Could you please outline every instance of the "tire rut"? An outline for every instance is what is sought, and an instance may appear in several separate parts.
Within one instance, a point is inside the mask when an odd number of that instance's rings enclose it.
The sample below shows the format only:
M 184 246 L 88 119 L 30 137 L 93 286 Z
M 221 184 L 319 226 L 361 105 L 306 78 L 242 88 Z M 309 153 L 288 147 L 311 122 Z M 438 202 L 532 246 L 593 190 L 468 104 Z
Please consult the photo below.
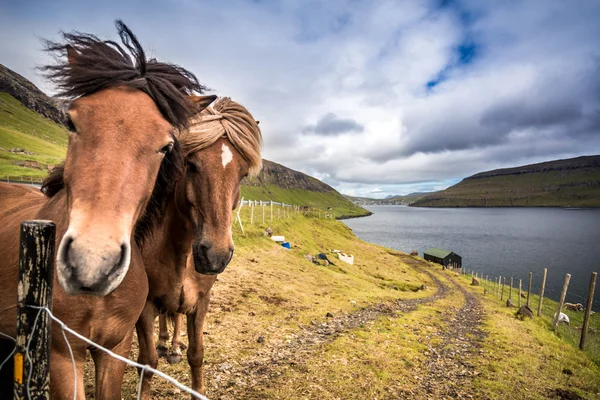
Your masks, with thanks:
M 437 337 L 442 339 L 440 343 L 429 348 L 429 355 L 425 365 L 427 373 L 418 389 L 412 393 L 406 393 L 406 398 L 423 399 L 470 399 L 475 398 L 473 394 L 473 380 L 477 373 L 474 366 L 470 361 L 471 357 L 481 352 L 481 344 L 486 335 L 481 328 L 484 314 L 484 309 L 476 295 L 472 294 L 460 284 L 451 279 L 453 286 L 462 293 L 465 299 L 464 305 L 457 310 L 449 321 L 446 328 L 437 334 Z
M 428 276 L 437 286 L 436 292 L 430 296 L 425 298 L 392 301 L 367 306 L 355 312 L 330 318 L 325 322 L 301 326 L 299 331 L 287 337 L 287 341 L 283 343 L 267 345 L 251 357 L 238 363 L 223 363 L 206 367 L 206 377 L 209 389 L 208 394 L 210 398 L 225 400 L 230 399 L 245 398 L 250 399 L 263 397 L 253 388 L 258 388 L 281 375 L 287 369 L 291 367 L 305 370 L 306 362 L 322 345 L 333 341 L 338 337 L 380 317 L 394 315 L 398 312 L 407 313 L 416 309 L 419 305 L 431 303 L 447 296 L 449 291 L 448 286 L 433 274 L 424 268 L 422 262 L 408 256 L 398 256 L 405 263 Z

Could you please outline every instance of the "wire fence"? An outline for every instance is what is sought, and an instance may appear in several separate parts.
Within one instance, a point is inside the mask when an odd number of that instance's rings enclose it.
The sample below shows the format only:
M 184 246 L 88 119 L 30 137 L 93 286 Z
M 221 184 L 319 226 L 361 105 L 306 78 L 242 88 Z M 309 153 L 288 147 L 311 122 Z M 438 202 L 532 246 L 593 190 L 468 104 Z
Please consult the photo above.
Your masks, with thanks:
M 522 297 L 526 299 L 524 303 L 531 313 L 532 318 L 534 314 L 538 317 L 546 316 L 551 318 L 553 331 L 557 331 L 563 309 L 575 311 L 583 311 L 584 315 L 581 327 L 576 329 L 581 329 L 579 336 L 579 348 L 584 351 L 591 316 L 594 312 L 592 310 L 595 302 L 594 298 L 597 275 L 596 271 L 591 273 L 587 298 L 570 292 L 569 297 L 581 299 L 581 303 L 574 304 L 565 302 L 571 277 L 571 274 L 566 274 L 564 283 L 558 297 L 558 305 L 555 312 L 544 312 L 544 300 L 557 294 L 557 290 L 548 290 L 546 284 L 548 269 L 545 268 L 540 286 L 533 284 L 533 275 L 531 271 L 526 279 L 517 279 L 500 275 L 494 276 L 472 269 L 461 269 L 460 273 L 472 279 L 472 284 L 482 286 L 485 295 L 490 294 L 497 297 L 502 303 L 506 302 L 506 306 L 517 306 L 512 300 L 512 293 L 518 289 L 517 307 L 521 307 Z M 533 310 L 532 300 L 535 296 L 537 300 L 537 309 Z M 596 336 L 594 347 L 600 346 L 600 338 Z M 567 317 L 564 322 L 570 323 Z M 527 286 L 522 287 L 523 283 Z
M 15 400 L 39 398 L 48 398 L 50 341 L 44 341 L 45 337 L 50 338 L 50 321 L 58 324 L 67 347 L 73 368 L 73 399 L 77 399 L 78 373 L 73 350 L 66 333 L 92 347 L 127 365 L 138 368 L 140 381 L 137 390 L 137 398 L 141 400 L 142 378 L 145 373 L 151 373 L 165 380 L 196 399 L 208 400 L 208 398 L 170 376 L 148 365 L 141 364 L 115 353 L 72 329 L 65 323 L 55 316 L 47 305 L 51 304 L 54 255 L 54 224 L 48 221 L 27 221 L 21 225 L 21 249 L 27 249 L 21 252 L 19 266 L 19 287 L 17 304 L 0 311 L 4 312 L 16 308 L 17 312 L 16 325 L 16 338 L 0 331 L 0 339 L 9 340 L 14 343 L 14 347 L 0 363 L 0 372 L 13 359 L 14 370 Z M 47 233 L 42 230 L 51 225 Z

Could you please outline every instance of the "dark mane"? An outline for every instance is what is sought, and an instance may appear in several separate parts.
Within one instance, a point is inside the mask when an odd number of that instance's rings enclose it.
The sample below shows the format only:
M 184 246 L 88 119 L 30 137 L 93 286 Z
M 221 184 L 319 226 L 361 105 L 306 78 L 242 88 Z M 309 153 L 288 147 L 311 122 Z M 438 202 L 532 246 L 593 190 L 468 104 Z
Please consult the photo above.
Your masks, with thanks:
M 77 54 L 75 60 L 58 62 L 41 68 L 47 78 L 56 83 L 60 91 L 59 95 L 72 99 L 94 93 L 111 87 L 128 86 L 141 90 L 151 97 L 166 120 L 178 129 L 187 126 L 189 118 L 197 113 L 196 105 L 185 97 L 196 92 L 202 93 L 206 88 L 200 84 L 194 74 L 176 65 L 160 62 L 154 59 L 147 60 L 143 49 L 135 36 L 121 21 L 117 21 L 116 26 L 125 49 L 115 42 L 99 40 L 95 35 L 76 32 L 62 34 L 65 43 L 45 42 L 46 50 L 59 56 L 66 56 L 68 51 L 76 50 Z M 154 225 L 163 217 L 166 203 L 175 190 L 176 183 L 183 172 L 184 158 L 180 143 L 175 139 L 174 147 L 165 157 L 160 167 L 151 197 L 145 211 L 136 224 L 134 233 L 136 242 L 141 245 Z M 64 176 L 64 164 L 55 168 L 43 182 L 41 190 L 48 198 L 52 197 L 65 187 Z
M 166 208 L 166 204 L 171 195 L 173 195 L 178 179 L 183 174 L 184 158 L 180 143 L 176 141 L 172 150 L 164 158 L 158 173 L 150 200 L 144 212 L 136 224 L 134 236 L 137 244 L 142 246 L 145 239 L 151 231 L 153 227 L 162 217 Z M 64 180 L 64 164 L 60 164 L 54 168 L 43 182 L 41 188 L 46 197 L 51 198 L 65 187 Z
M 178 128 L 187 126 L 188 118 L 196 114 L 195 105 L 187 99 L 185 95 L 191 95 L 195 92 L 202 93 L 207 89 L 200 84 L 194 74 L 179 66 L 151 59 L 147 60 L 144 51 L 136 37 L 122 21 L 118 20 L 116 26 L 125 49 L 114 41 L 104 41 L 93 35 L 79 32 L 61 33 L 65 43 L 45 41 L 45 49 L 56 56 L 57 64 L 44 66 L 40 68 L 48 79 L 54 82 L 60 90 L 58 95 L 72 99 L 94 93 L 111 87 L 122 86 L 134 87 L 148 94 L 154 101 L 165 119 Z M 72 63 L 66 60 L 67 51 L 76 51 L 77 55 Z

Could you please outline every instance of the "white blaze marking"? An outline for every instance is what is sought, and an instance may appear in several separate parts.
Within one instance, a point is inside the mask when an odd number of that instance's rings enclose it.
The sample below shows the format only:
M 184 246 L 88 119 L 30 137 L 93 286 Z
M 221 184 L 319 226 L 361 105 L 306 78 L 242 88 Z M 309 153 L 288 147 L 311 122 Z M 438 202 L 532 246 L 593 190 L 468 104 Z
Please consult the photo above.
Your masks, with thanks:
M 227 145 L 223 144 L 222 147 L 222 164 L 224 168 L 232 161 L 233 155 L 231 151 Z

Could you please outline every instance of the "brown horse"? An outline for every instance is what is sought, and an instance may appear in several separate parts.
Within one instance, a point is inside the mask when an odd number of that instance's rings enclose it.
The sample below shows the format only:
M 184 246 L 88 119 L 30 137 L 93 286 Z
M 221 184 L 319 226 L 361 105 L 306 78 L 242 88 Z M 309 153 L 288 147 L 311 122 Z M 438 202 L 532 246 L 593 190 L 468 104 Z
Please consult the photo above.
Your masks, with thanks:
M 187 163 L 184 177 L 176 185 L 175 195 L 167 205 L 164 219 L 149 236 L 149 240 L 143 248 L 143 256 L 150 287 L 148 300 L 137 326 L 140 351 L 138 362 L 157 367 L 158 356 L 154 343 L 154 321 L 158 313 L 186 314 L 189 339 L 188 360 L 191 368 L 192 388 L 203 394 L 205 390 L 202 374 L 203 352 L 203 323 L 208 308 L 210 291 L 216 279 L 216 274 L 221 273 L 230 261 L 234 250 L 232 235 L 232 212 L 239 200 L 241 182 L 246 175 L 259 173 L 262 165 L 261 155 L 262 137 L 257 123 L 245 108 L 226 97 L 217 101 L 191 121 L 189 130 L 185 131 L 180 138 Z M 151 375 L 143 377 L 142 398 L 149 398 Z M 173 347 L 175 359 L 181 356 L 179 345 Z
M 43 68 L 48 76 L 58 84 L 63 94 L 73 99 L 68 111 L 71 133 L 64 167 L 59 168 L 43 183 L 43 190 L 50 199 L 18 185 L 0 184 L 0 331 L 11 336 L 15 335 L 19 223 L 28 219 L 49 219 L 56 223 L 58 244 L 53 303 L 53 313 L 71 328 L 95 342 L 123 356 L 129 355 L 133 328 L 144 306 L 148 284 L 138 244 L 163 216 L 163 208 L 174 188 L 171 184 L 183 171 L 184 158 L 173 131 L 185 127 L 190 116 L 197 114 L 197 106 L 185 96 L 204 89 L 192 74 L 174 65 L 146 59 L 142 48 L 130 30 L 118 20 L 117 27 L 127 51 L 114 42 L 101 40 L 89 34 L 64 34 L 65 44 L 48 43 L 48 50 L 68 55 L 67 62 Z M 51 394 L 53 399 L 84 399 L 83 370 L 88 345 L 72 337 L 68 338 L 76 364 L 75 383 L 70 353 L 58 325 L 54 323 L 51 353 Z M 96 399 L 120 399 L 124 364 L 103 353 L 90 349 L 96 366 Z M 0 396 L 12 396 L 10 371 L 5 365 Z M 12 343 L 5 340 L 0 343 L 0 357 L 4 358 L 12 349 Z M 202 104 L 214 99 L 193 98 Z

